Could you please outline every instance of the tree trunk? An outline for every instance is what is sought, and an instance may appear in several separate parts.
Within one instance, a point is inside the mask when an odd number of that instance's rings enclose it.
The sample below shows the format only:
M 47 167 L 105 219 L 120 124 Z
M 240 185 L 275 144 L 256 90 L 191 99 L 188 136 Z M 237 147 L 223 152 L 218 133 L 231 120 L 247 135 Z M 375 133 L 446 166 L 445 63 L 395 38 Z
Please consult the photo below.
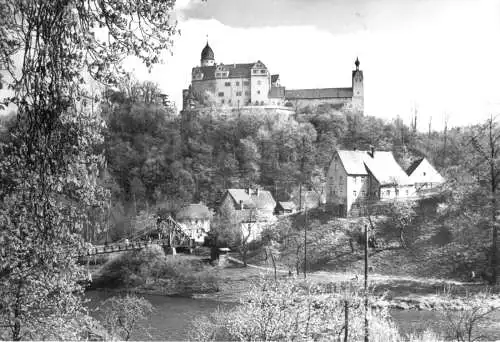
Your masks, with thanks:
M 404 229 L 400 229 L 400 241 L 401 247 L 406 249 L 407 247 L 404 237 Z
M 364 337 L 364 341 L 367 342 L 369 341 L 369 334 L 368 311 L 368 261 L 369 263 L 368 256 L 368 227 L 365 223 L 365 229 L 364 233 L 365 243 L 364 250 L 365 254 L 364 257 L 365 261 L 364 266 L 364 297 L 365 295 L 364 302 L 365 309 L 364 316 L 364 328 L 365 332 Z

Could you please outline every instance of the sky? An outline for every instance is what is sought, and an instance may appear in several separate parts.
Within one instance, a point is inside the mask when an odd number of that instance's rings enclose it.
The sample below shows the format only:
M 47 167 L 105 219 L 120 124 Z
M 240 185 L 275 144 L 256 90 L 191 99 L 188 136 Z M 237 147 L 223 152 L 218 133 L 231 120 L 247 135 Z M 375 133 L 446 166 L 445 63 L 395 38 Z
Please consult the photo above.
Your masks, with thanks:
M 126 66 L 140 80 L 153 80 L 175 101 L 179 110 L 182 106 L 182 90 L 189 86 L 192 67 L 199 65 L 201 52 L 207 39 L 214 52 L 216 63 L 248 63 L 260 60 L 275 74 L 280 74 L 281 84 L 289 89 L 328 87 L 351 87 L 351 71 L 358 56 L 364 73 L 365 114 L 390 120 L 399 116 L 408 123 L 414 108 L 418 108 L 418 129 L 427 130 L 430 119 L 433 129 L 442 129 L 444 118 L 448 117 L 449 127 L 480 122 L 491 115 L 500 115 L 500 0 L 207 0 L 177 0 L 175 14 L 181 34 L 175 38 L 173 50 L 164 53 L 164 64 L 155 66 L 150 74 L 136 59 L 128 58 Z
M 165 53 L 165 64 L 155 67 L 149 75 L 142 66 L 130 59 L 127 64 L 139 79 L 154 80 L 175 102 L 180 110 L 182 103 L 182 90 L 189 86 L 192 67 L 199 65 L 200 54 L 207 38 L 214 52 L 216 62 L 228 64 L 261 61 L 274 73 L 280 74 L 281 84 L 289 89 L 324 87 L 349 87 L 356 57 L 360 60 L 365 82 L 365 114 L 390 120 L 398 115 L 408 122 L 414 107 L 418 108 L 418 129 L 426 130 L 431 119 L 433 128 L 442 128 L 445 116 L 451 126 L 477 123 L 493 114 L 500 114 L 500 1 L 496 0 L 250 0 L 177 0 L 176 12 L 180 33 L 171 54 Z

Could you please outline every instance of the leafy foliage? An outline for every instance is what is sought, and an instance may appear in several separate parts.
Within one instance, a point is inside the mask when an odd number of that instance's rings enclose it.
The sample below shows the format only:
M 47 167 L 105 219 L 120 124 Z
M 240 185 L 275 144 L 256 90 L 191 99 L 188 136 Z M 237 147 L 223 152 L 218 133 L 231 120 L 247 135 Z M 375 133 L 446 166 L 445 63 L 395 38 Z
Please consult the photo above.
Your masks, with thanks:
M 123 340 L 128 341 L 130 338 L 132 333 L 143 326 L 141 321 L 145 321 L 153 312 L 153 307 L 151 303 L 145 299 L 130 295 L 127 295 L 123 297 L 111 297 L 102 303 L 104 318 L 104 326 L 111 336 L 116 336 Z
M 0 245 L 1 249 L 0 272 L 0 325 L 10 331 L 9 339 L 75 339 L 85 326 L 86 314 L 81 302 L 81 288 L 76 282 L 85 278 L 82 268 L 76 264 L 76 257 L 85 245 L 81 238 L 94 239 L 103 221 L 101 209 L 107 206 L 107 194 L 100 186 L 99 175 L 104 166 L 102 151 L 102 123 L 94 110 L 95 94 L 87 80 L 87 76 L 106 84 L 116 83 L 123 74 L 119 64 L 126 55 L 135 55 L 149 66 L 159 61 L 159 52 L 171 45 L 171 37 L 176 30 L 168 15 L 175 1 L 58 1 L 9 0 L 0 2 L 0 64 L 9 74 L 8 81 L 2 79 L 14 93 L 4 103 L 17 107 L 17 119 L 0 151 Z
M 348 300 L 349 312 L 349 340 L 362 340 L 363 336 L 364 312 L 360 291 L 354 286 L 345 285 L 334 289 L 295 280 L 270 281 L 262 280 L 252 286 L 251 290 L 246 293 L 240 305 L 228 312 L 220 311 L 207 317 L 200 317 L 193 322 L 190 339 L 200 341 L 232 340 L 237 341 L 259 340 L 263 341 L 282 340 L 316 340 L 327 341 L 336 340 L 343 337 L 345 325 L 344 314 L 345 301 Z M 369 314 L 370 324 L 370 338 L 376 341 L 388 340 L 393 341 L 398 339 L 397 327 L 391 321 L 387 312 L 383 310 L 370 310 Z

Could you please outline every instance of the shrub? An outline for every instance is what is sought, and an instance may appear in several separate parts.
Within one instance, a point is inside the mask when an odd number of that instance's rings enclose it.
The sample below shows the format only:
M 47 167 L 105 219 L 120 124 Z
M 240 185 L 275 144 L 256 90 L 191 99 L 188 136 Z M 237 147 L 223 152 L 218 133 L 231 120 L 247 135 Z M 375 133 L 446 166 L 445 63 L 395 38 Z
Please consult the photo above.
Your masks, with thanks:
M 112 297 L 103 302 L 102 304 L 104 316 L 104 326 L 110 335 L 118 337 L 123 340 L 127 341 L 134 330 L 141 329 L 141 324 L 138 324 L 139 321 L 145 320 L 150 316 L 153 311 L 153 307 L 150 302 L 142 298 L 130 295 L 127 295 L 123 297 Z
M 362 340 L 364 330 L 364 316 L 363 297 L 359 295 L 359 289 L 337 288 L 333 291 L 328 291 L 324 287 L 312 285 L 306 282 L 299 282 L 293 279 L 276 282 L 264 281 L 254 285 L 241 301 L 241 305 L 229 311 L 218 311 L 209 316 L 199 317 L 194 321 L 190 336 L 191 340 L 205 341 L 226 340 L 322 340 L 327 341 L 339 339 L 343 334 L 345 325 L 344 314 L 344 304 L 348 299 L 349 313 L 349 340 Z M 393 341 L 398 339 L 398 332 L 386 309 L 369 311 L 370 331 L 370 340 L 375 341 Z

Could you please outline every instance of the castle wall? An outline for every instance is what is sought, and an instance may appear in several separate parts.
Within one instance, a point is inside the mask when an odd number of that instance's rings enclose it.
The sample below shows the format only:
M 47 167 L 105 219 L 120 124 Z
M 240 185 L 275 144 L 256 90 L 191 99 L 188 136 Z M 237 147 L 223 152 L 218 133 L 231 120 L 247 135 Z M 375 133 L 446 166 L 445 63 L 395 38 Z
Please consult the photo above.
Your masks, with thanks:
M 268 97 L 270 89 L 270 78 L 268 74 L 260 75 L 262 74 L 255 75 L 251 74 L 251 104 L 254 105 L 269 104 L 269 99 Z
M 320 105 L 325 104 L 338 104 L 340 105 L 351 104 L 352 100 L 352 98 L 348 97 L 346 98 L 338 98 L 316 99 L 300 99 L 296 100 L 294 99 L 286 100 L 286 102 L 290 102 L 295 107 L 299 109 L 302 109 L 309 106 L 309 107 L 314 108 Z

